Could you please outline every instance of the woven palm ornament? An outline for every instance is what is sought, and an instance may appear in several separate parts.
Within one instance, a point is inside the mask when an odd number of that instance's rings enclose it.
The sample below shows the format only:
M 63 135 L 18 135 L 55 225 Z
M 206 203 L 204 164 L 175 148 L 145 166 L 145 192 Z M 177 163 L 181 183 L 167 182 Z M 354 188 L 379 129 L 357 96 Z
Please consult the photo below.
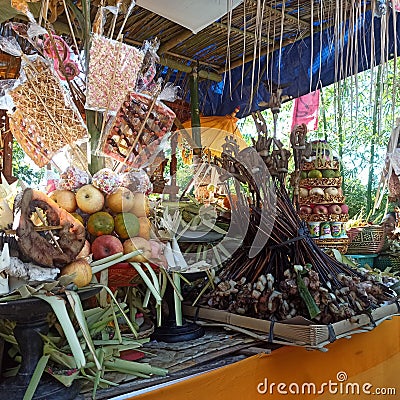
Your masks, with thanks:
M 159 101 L 154 102 L 152 97 L 143 93 L 131 92 L 125 99 L 114 120 L 111 129 L 106 132 L 107 137 L 102 150 L 104 154 L 116 160 L 138 168 L 147 162 L 151 156 L 156 154 L 163 137 L 171 130 L 175 117 L 175 113 L 169 108 Z
M 67 145 L 75 146 L 77 141 L 87 136 L 87 129 L 80 114 L 50 67 L 43 59 L 38 58 L 24 67 L 26 80 L 10 93 L 17 111 L 10 115 L 10 126 L 12 133 L 25 152 L 34 162 L 37 166 L 42 167 L 48 163 L 56 152 Z

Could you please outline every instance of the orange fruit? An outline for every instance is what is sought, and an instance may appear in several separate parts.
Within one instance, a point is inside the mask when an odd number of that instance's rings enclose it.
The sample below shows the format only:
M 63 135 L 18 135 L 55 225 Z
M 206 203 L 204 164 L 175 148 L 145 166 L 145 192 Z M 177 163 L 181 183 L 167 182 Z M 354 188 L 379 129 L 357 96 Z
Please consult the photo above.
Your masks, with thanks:
M 238 199 L 236 194 L 231 194 L 230 197 L 226 196 L 223 201 L 223 206 L 228 209 L 231 209 L 232 207 L 231 202 L 232 199 L 233 206 L 236 207 Z M 231 200 L 230 199 L 231 197 Z
M 87 224 L 87 228 L 88 232 L 94 236 L 108 235 L 112 233 L 114 229 L 114 220 L 112 216 L 108 213 L 103 211 L 99 211 L 91 215 L 88 219 Z
M 115 216 L 114 221 L 114 229 L 118 236 L 122 239 L 127 239 L 131 237 L 134 237 L 138 235 L 140 226 L 138 218 L 134 214 L 130 213 L 120 213 Z

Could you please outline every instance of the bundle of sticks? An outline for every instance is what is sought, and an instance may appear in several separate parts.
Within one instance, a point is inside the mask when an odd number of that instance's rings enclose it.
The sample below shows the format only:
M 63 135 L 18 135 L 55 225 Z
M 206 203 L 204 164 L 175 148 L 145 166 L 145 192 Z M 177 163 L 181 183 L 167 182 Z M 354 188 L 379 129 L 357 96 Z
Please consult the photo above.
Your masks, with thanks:
M 220 165 L 239 181 L 246 184 L 254 200 L 250 205 L 250 210 L 247 214 L 240 211 L 241 207 L 248 206 L 239 200 L 245 196 L 238 196 L 238 203 L 231 213 L 240 213 L 242 219 L 246 218 L 247 229 L 242 245 L 223 266 L 219 273 L 216 288 L 203 298 L 203 302 L 213 307 L 260 318 L 283 320 L 299 315 L 324 323 L 329 323 L 352 317 L 358 314 L 368 312 L 385 302 L 396 299 L 396 293 L 374 275 L 363 269 L 357 269 L 342 263 L 331 257 L 315 244 L 309 234 L 306 223 L 300 220 L 289 197 L 283 181 L 269 176 L 260 164 L 249 165 L 250 158 L 256 161 L 256 157 L 245 157 L 245 163 L 241 152 L 236 155 L 221 155 Z M 235 184 L 236 193 L 240 187 Z M 233 185 L 226 185 L 227 189 Z M 252 150 L 246 149 L 248 153 Z

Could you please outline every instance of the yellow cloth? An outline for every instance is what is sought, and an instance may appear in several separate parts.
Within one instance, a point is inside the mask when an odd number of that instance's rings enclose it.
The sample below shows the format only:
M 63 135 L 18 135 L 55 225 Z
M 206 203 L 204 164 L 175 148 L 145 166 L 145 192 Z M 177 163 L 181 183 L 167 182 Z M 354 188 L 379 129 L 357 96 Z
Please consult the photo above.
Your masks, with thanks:
M 247 146 L 247 145 L 243 138 L 241 133 L 236 124 L 238 120 L 235 116 L 227 115 L 225 116 L 216 116 L 202 117 L 200 118 L 201 130 L 201 141 L 202 147 L 210 151 L 211 155 L 219 157 L 221 155 L 222 147 L 227 137 L 232 136 L 235 138 L 240 149 L 241 150 Z M 182 125 L 191 135 L 191 121 L 187 121 Z
M 153 391 L 142 395 L 125 398 L 135 400 L 226 400 L 307 399 L 330 400 L 344 399 L 349 400 L 384 399 L 400 399 L 400 382 L 398 377 L 400 369 L 400 317 L 394 317 L 394 319 L 386 321 L 370 332 L 357 334 L 348 339 L 340 339 L 327 346 L 328 352 L 311 351 L 301 348 L 287 346 L 273 351 L 270 355 L 260 354 L 236 363 Z M 275 385 L 273 393 L 258 393 L 257 386 L 263 392 L 266 378 L 269 386 L 273 383 L 298 384 L 300 388 L 303 383 L 314 383 L 318 391 L 322 383 L 337 382 L 337 375 L 340 371 L 346 373 L 348 379 L 342 382 L 347 384 L 347 394 L 340 394 L 340 387 L 338 383 L 338 393 L 330 394 L 327 386 L 323 395 L 309 394 L 277 394 L 277 389 Z M 397 394 L 384 396 L 362 394 L 362 386 L 369 383 L 373 386 L 368 389 L 372 393 L 379 388 L 395 388 Z M 358 384 L 361 394 L 353 394 L 350 384 Z M 342 393 L 345 393 L 346 386 L 342 386 Z

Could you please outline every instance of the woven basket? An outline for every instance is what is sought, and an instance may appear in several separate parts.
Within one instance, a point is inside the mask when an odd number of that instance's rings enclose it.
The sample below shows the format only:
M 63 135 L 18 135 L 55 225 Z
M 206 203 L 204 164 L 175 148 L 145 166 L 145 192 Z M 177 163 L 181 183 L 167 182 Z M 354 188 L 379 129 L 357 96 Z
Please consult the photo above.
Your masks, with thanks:
M 317 161 L 305 162 L 304 163 L 302 167 L 302 170 L 306 170 L 323 169 L 331 169 L 335 170 L 339 169 L 340 166 L 338 161 L 323 161 L 319 159 Z
M 380 255 L 374 259 L 374 268 L 376 268 L 382 271 L 383 271 L 387 268 L 391 268 L 390 272 L 399 272 L 400 270 L 400 257 L 397 257 L 389 255 Z
M 348 248 L 349 240 L 348 238 L 343 238 L 321 239 L 315 238 L 314 241 L 320 248 L 325 249 L 335 249 L 339 250 L 340 253 L 344 254 L 346 253 Z
M 316 222 L 321 221 L 319 222 L 328 221 L 332 221 L 347 222 L 349 218 L 348 214 L 339 214 L 341 215 L 335 214 L 308 214 L 300 213 L 299 215 L 302 220 L 309 222 Z
M 383 226 L 373 225 L 358 228 L 358 232 L 352 239 L 347 252 L 349 254 L 372 254 L 379 253 L 385 241 L 384 230 Z
M 334 177 L 332 178 L 305 178 L 300 180 L 300 187 L 333 187 L 340 187 L 342 184 L 342 178 L 340 177 Z
M 108 269 L 108 286 L 113 292 L 119 287 L 127 287 L 136 286 L 137 282 L 133 282 L 138 275 L 137 271 L 128 263 L 120 263 L 113 266 Z M 157 272 L 159 267 L 151 263 L 152 268 Z M 100 274 L 97 274 L 98 278 L 100 278 Z M 143 267 L 146 272 L 146 267 L 143 266 Z

